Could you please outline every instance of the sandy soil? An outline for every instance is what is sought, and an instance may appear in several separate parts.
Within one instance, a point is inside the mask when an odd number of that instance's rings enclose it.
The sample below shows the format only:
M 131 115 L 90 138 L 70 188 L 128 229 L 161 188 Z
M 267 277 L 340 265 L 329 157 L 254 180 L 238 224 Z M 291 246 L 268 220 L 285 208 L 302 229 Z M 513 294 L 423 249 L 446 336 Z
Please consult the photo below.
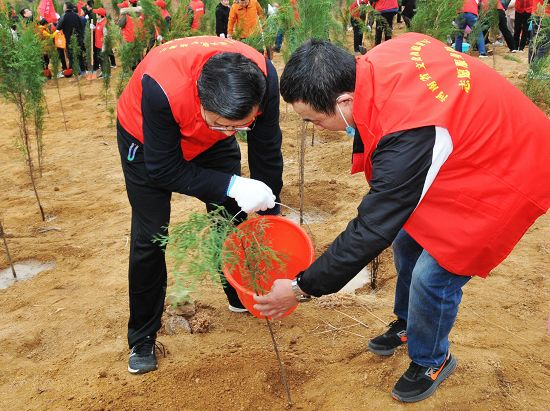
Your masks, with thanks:
M 179 333 L 159 337 L 169 352 L 160 362 L 160 371 L 134 377 L 126 372 L 128 349 L 126 343 L 129 212 L 113 127 L 100 94 L 100 81 L 83 83 L 84 100 L 80 100 L 73 80 L 60 80 L 70 132 L 64 131 L 56 90 L 52 83 L 47 86 L 46 154 L 43 176 L 38 180 L 45 211 L 55 219 L 42 224 L 22 158 L 13 143 L 18 132 L 14 107 L 3 104 L 0 122 L 0 206 L 12 255 L 17 260 L 55 261 L 57 267 L 0 292 L 0 409 L 219 410 L 285 410 L 286 401 L 265 321 L 227 311 L 225 296 L 219 287 L 206 282 L 196 294 L 198 322 L 205 326 L 202 333 Z M 550 340 L 547 329 L 549 311 L 550 215 L 545 215 L 528 232 L 509 257 L 486 281 L 476 278 L 466 286 L 458 320 L 451 336 L 453 352 L 459 360 L 458 368 L 431 399 L 406 407 L 392 400 L 389 392 L 410 361 L 404 348 L 387 358 L 379 358 L 366 351 L 367 340 L 385 329 L 384 323 L 391 321 L 395 274 L 389 249 L 383 253 L 378 290 L 362 289 L 354 296 L 327 298 L 299 307 L 293 315 L 273 324 L 286 367 L 296 410 L 397 409 L 441 409 L 456 410 L 547 409 L 550 396 Z M 348 177 L 351 143 L 344 134 L 316 133 L 314 146 L 306 149 L 306 211 L 327 218 L 310 224 L 318 252 L 322 252 L 355 214 L 356 206 L 368 188 L 362 176 Z M 283 102 L 281 106 L 285 161 L 283 202 L 295 208 L 298 204 L 297 172 L 299 119 Z M 502 46 L 496 59 L 496 68 L 515 83 L 526 70 L 525 56 L 518 62 L 502 59 Z M 175 194 L 173 202 L 173 221 L 183 220 L 190 211 L 203 210 L 198 200 Z M 0 255 L 0 270 L 8 265 L 3 251 Z M 56 229 L 39 233 L 43 227 Z

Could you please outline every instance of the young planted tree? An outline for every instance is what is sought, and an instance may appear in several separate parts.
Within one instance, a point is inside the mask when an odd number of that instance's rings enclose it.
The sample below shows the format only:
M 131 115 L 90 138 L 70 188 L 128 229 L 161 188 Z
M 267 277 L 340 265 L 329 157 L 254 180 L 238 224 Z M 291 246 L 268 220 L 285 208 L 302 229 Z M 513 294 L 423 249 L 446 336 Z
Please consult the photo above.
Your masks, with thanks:
M 235 224 L 235 218 L 228 214 L 222 206 L 206 214 L 194 213 L 185 221 L 171 228 L 171 234 L 157 237 L 156 242 L 162 247 L 168 247 L 168 253 L 174 261 L 174 282 L 169 298 L 172 304 L 176 304 L 189 301 L 191 292 L 199 281 L 206 277 L 217 283 L 226 281 L 220 273 L 220 267 L 239 268 L 243 286 L 254 291 L 258 296 L 270 292 L 263 286 L 269 282 L 269 272 L 275 268 L 284 270 L 284 256 L 271 249 L 265 230 L 268 223 L 259 219 L 251 231 L 238 230 Z M 292 403 L 285 372 L 271 325 L 270 320 L 266 317 L 268 327 L 278 362 L 289 405 Z M 227 242 L 228 236 L 233 240 Z
M 456 18 L 463 4 L 463 0 L 448 0 L 444 1 L 438 0 L 417 0 L 417 6 L 416 13 L 412 22 L 410 30 L 414 32 L 423 33 L 438 39 L 443 42 L 447 42 L 448 38 L 453 38 L 456 34 L 457 30 L 452 23 Z
M 171 26 L 171 30 L 167 34 L 165 38 L 169 40 L 185 37 L 188 37 L 191 33 L 191 20 L 188 16 L 189 12 L 188 1 L 180 1 L 177 7 L 176 11 L 172 17 Z
M 38 169 L 40 177 L 42 177 L 43 165 L 44 146 L 43 137 L 44 124 L 45 104 L 45 98 L 33 102 L 32 112 L 34 124 L 34 131 L 38 165 Z
M 8 245 L 6 237 L 6 234 L 4 230 L 3 223 L 3 221 L 0 217 L 0 236 L 2 237 L 3 241 L 4 247 L 9 265 L 10 265 L 13 277 L 16 280 L 17 276 L 11 256 Z
M 81 101 L 83 99 L 81 90 L 80 79 L 80 58 L 82 50 L 79 44 L 77 35 L 71 36 L 70 45 L 71 55 L 70 53 L 71 59 L 70 64 L 73 70 L 73 74 L 75 77 L 78 89 L 79 97 Z
M 52 77 L 57 90 L 58 95 L 59 99 L 59 104 L 62 114 L 65 131 L 68 131 L 67 127 L 67 123 L 64 110 L 59 84 L 59 80 L 57 75 L 60 71 L 61 67 L 61 62 L 59 54 L 54 44 L 50 44 L 48 48 L 48 53 L 52 67 L 53 74 Z
M 484 2 L 479 14 L 479 23 L 476 24 L 469 36 L 473 38 L 477 38 L 480 31 L 483 32 L 484 36 L 494 40 L 496 39 L 500 31 L 499 26 L 499 18 L 497 6 L 497 2 L 501 0 L 489 0 Z M 496 68 L 496 49 L 494 45 L 492 49 L 493 59 L 493 68 Z
M 529 67 L 526 81 L 523 90 L 526 95 L 546 113 L 550 113 L 550 16 L 544 12 L 548 7 L 548 0 L 541 5 L 539 5 L 533 14 L 533 36 L 530 42 L 529 49 Z
M 35 178 L 35 170 L 32 153 L 32 147 L 31 124 L 33 116 L 33 111 L 43 99 L 43 87 L 45 80 L 42 67 L 42 47 L 32 27 L 20 27 L 20 37 L 16 40 L 8 30 L 0 30 L 0 80 L 0 95 L 16 106 L 18 113 L 18 119 L 20 131 L 20 138 L 17 143 L 25 158 L 34 193 L 44 222 L 45 216 L 37 190 Z M 0 22 L 0 26 L 7 27 L 4 22 Z

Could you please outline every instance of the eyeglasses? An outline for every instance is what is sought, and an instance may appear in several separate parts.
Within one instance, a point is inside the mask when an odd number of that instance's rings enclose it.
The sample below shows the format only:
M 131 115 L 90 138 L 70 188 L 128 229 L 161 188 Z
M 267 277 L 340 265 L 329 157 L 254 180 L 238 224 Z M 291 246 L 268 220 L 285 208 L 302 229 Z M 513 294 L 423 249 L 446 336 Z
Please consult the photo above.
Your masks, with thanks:
M 249 125 L 239 126 L 208 126 L 211 130 L 215 131 L 226 132 L 245 132 L 250 131 L 254 128 L 255 124 L 255 120 L 253 120 Z

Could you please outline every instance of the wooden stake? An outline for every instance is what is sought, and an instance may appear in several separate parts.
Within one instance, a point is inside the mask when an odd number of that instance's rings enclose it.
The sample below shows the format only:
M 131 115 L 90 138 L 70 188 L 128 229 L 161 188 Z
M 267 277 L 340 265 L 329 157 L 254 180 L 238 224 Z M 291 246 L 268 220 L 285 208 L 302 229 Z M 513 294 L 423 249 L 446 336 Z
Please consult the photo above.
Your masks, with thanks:
M 305 175 L 304 169 L 305 167 L 305 159 L 306 143 L 306 139 L 307 123 L 303 120 L 302 124 L 300 136 L 300 142 L 299 165 L 300 169 L 299 174 L 299 185 L 300 207 L 300 225 L 304 224 L 303 214 L 304 216 L 304 197 Z
M 11 257 L 8 246 L 4 229 L 3 228 L 3 223 L 1 219 L 0 220 L 0 235 L 3 239 L 4 247 L 6 251 L 7 258 L 11 268 L 14 279 L 17 279 L 17 277 L 15 269 Z

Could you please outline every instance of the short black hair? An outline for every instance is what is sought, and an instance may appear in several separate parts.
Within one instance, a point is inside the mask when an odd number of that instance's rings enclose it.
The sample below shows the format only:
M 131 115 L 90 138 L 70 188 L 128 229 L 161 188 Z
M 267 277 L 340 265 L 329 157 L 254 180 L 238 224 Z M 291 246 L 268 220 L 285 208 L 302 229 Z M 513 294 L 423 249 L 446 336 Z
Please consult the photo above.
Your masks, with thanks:
M 30 12 L 30 9 L 25 7 L 26 8 L 22 8 L 19 13 L 22 16 L 20 17 L 25 17 L 24 14 L 26 10 L 29 10 Z
M 325 40 L 311 39 L 302 44 L 292 55 L 285 67 L 280 82 L 281 95 L 286 102 L 291 104 L 300 101 L 311 106 L 316 111 L 331 115 L 335 113 L 336 100 L 341 93 L 355 91 L 356 66 L 354 57 L 344 49 Z
M 94 0 L 88 0 L 86 3 L 87 5 L 93 8 L 94 6 Z
M 205 110 L 215 113 L 228 120 L 240 120 L 246 118 L 256 106 L 260 106 L 266 94 L 267 80 L 264 74 L 253 61 L 239 53 L 225 52 L 212 56 L 203 67 L 198 82 L 198 92 L 201 103 Z
M 75 8 L 75 7 L 73 3 L 68 1 L 64 3 L 68 11 L 69 10 L 73 10 L 74 12 Z

